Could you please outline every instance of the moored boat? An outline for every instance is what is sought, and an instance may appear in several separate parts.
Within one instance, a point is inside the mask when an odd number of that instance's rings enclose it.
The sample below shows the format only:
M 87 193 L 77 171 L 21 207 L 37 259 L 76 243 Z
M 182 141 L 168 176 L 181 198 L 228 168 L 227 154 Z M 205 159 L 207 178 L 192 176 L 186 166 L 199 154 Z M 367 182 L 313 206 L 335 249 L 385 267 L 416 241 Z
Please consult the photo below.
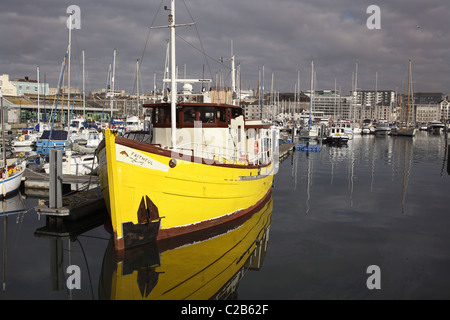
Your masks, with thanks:
M 62 174 L 81 175 L 85 175 L 93 173 L 97 169 L 98 165 L 97 158 L 92 154 L 76 154 L 68 156 L 66 155 L 62 160 Z M 43 168 L 46 173 L 50 173 L 50 163 L 44 163 Z
M 33 127 L 21 129 L 21 133 L 18 137 L 14 138 L 11 142 L 11 146 L 14 147 L 30 147 L 35 145 L 36 141 L 40 136 L 41 135 L 38 130 L 36 130 L 38 126 L 34 127 Z
M 384 120 L 379 120 L 376 124 L 374 131 L 375 134 L 378 135 L 386 135 L 390 134 L 391 131 L 391 127 L 390 127 L 388 122 Z
M 444 130 L 445 126 L 441 121 L 434 120 L 429 123 L 427 128 L 428 130 L 429 131 L 433 133 L 440 133 Z
M 178 102 L 175 55 L 172 53 L 170 103 L 144 104 L 144 108 L 150 110 L 152 115 L 152 129 L 151 142 L 143 142 L 120 136 L 110 129 L 105 130 L 105 138 L 98 148 L 100 184 L 111 219 L 114 235 L 115 249 L 118 251 L 147 243 L 194 233 L 241 218 L 251 213 L 269 200 L 275 168 L 273 146 L 277 146 L 278 136 L 269 123 L 257 122 L 251 123 L 245 120 L 240 106 L 230 104 L 208 103 L 206 91 L 194 102 Z M 170 24 L 172 52 L 175 53 L 175 29 L 174 4 L 172 0 L 169 19 Z
M 50 129 L 52 130 L 45 130 L 42 134 L 40 138 L 36 140 L 36 146 L 38 154 L 49 154 L 49 149 L 61 149 L 65 151 L 65 148 L 69 146 L 68 133 L 66 130 L 56 130 Z
M 374 132 L 374 128 L 373 125 L 372 120 L 368 119 L 364 119 L 362 125 L 362 129 L 361 133 L 364 134 L 370 134 Z
M 401 123 L 401 124 L 391 131 L 392 136 L 393 135 L 402 136 L 413 137 L 416 135 L 417 129 L 411 122 L 410 124 L 410 110 L 412 106 L 410 105 L 410 101 L 414 101 L 413 97 L 412 96 L 412 87 L 411 64 L 411 60 L 409 60 L 408 77 L 408 89 L 406 110 L 406 121 Z
M 1 149 L 1 156 L 0 179 L 0 199 L 5 199 L 10 195 L 18 191 L 22 181 L 22 177 L 26 167 L 26 161 L 22 161 L 7 159 L 6 154 L 7 154 L 6 145 L 6 137 L 4 117 L 3 98 L 2 91 L 0 87 L 0 104 L 1 124 L 1 140 L 2 144 Z M 9 160 L 12 163 L 8 163 Z
M 346 124 L 344 123 L 332 123 L 328 129 L 327 135 L 326 138 L 326 142 L 335 145 L 343 145 L 348 143 L 349 137 L 348 133 L 346 131 Z
M 22 181 L 22 177 L 24 173 L 26 166 L 26 161 L 22 161 L 20 162 L 16 162 L 9 165 L 4 168 L 0 171 L 0 199 L 4 199 L 18 191 Z

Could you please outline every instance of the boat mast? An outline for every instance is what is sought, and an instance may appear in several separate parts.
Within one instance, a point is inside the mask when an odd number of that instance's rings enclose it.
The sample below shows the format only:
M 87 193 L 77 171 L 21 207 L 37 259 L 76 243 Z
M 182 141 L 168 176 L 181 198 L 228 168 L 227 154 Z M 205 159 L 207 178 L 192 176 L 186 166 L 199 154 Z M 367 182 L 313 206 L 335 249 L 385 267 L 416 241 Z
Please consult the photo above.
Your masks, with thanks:
M 0 101 L 1 106 L 0 110 L 1 114 L 1 122 L 2 130 L 1 128 L 2 138 L 2 152 L 3 160 L 2 158 L 3 164 L 3 168 L 5 173 L 5 177 L 9 176 L 6 170 L 6 156 L 5 137 L 4 111 L 3 108 L 3 97 L 1 87 L 0 90 L 0 97 L 1 103 Z M 3 195 L 6 195 L 6 192 L 3 192 Z M 5 183 L 3 183 L 3 186 L 5 186 Z
M 113 52 L 113 66 L 111 78 L 110 89 L 111 94 L 110 99 L 110 119 L 114 118 L 113 117 L 113 110 L 114 100 L 115 82 L 115 74 L 116 56 L 116 47 Z
M 309 123 L 309 130 L 311 130 L 312 118 L 312 112 L 313 94 L 314 96 L 313 92 L 314 88 L 313 89 L 314 83 L 314 63 L 312 59 L 311 66 L 311 75 L 310 92 L 310 115 L 308 125 Z
M 73 20 L 72 18 L 73 12 L 71 12 L 69 17 L 70 21 L 69 30 L 69 35 L 68 54 L 68 91 L 67 100 L 68 98 L 67 105 L 67 114 L 68 112 L 67 119 L 67 125 L 69 129 L 70 123 L 70 97 L 71 91 L 70 87 L 71 85 L 70 81 L 71 73 L 71 37 Z M 62 117 L 62 121 L 63 123 L 63 119 Z
M 139 85 L 139 59 L 137 59 L 136 64 L 136 85 L 137 89 L 136 93 L 137 97 L 136 96 L 137 104 L 136 113 L 139 118 L 140 114 L 140 102 Z
M 237 96 L 236 79 L 235 59 L 235 57 L 233 51 L 233 40 L 231 40 L 231 69 L 232 67 L 231 74 L 232 72 L 231 77 L 232 95 L 232 104 L 235 105 L 236 105 Z
M 82 54 L 82 68 L 83 86 L 83 119 L 85 119 L 85 101 L 86 103 L 85 94 L 85 52 L 83 49 Z
M 38 97 L 37 101 L 38 105 L 37 120 L 38 124 L 40 121 L 40 115 L 39 117 L 40 111 L 40 84 L 39 73 L 40 69 L 39 71 L 39 67 L 38 65 L 36 69 L 37 73 L 37 77 L 38 89 Z
M 175 38 L 175 5 L 174 0 L 171 0 L 170 15 L 169 14 L 170 32 L 171 68 L 171 140 L 172 148 L 176 148 L 176 113 L 177 91 L 176 73 Z
M 410 95 L 411 77 L 411 60 L 409 60 L 408 80 L 408 91 L 407 102 L 406 119 L 406 127 L 408 127 L 409 117 L 409 111 L 410 99 Z
M 358 62 L 356 62 L 355 80 L 354 95 L 355 96 L 354 103 L 351 108 L 350 115 L 350 119 L 356 120 L 355 119 L 355 110 L 358 103 L 358 92 L 357 94 L 358 88 L 357 89 L 358 83 Z M 362 111 L 362 107 L 361 105 L 361 109 Z M 362 102 L 361 103 L 362 105 Z

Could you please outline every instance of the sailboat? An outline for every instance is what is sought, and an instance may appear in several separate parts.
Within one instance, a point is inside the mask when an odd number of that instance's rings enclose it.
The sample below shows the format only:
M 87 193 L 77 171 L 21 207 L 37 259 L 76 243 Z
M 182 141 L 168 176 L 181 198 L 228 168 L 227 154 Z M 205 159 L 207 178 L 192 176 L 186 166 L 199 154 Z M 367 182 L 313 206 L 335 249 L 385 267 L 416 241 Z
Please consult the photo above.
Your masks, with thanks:
M 320 129 L 318 125 L 314 123 L 313 118 L 315 115 L 314 111 L 313 113 L 314 95 L 315 90 L 314 79 L 314 61 L 311 61 L 311 73 L 310 92 L 310 96 L 309 113 L 304 116 L 308 116 L 307 125 L 306 125 L 302 128 L 300 132 L 300 136 L 304 138 L 310 139 L 313 138 L 313 139 L 318 137 Z
M 273 151 L 278 142 L 277 132 L 271 128 L 271 123 L 255 122 L 250 123 L 245 120 L 241 106 L 211 102 L 207 91 L 195 101 L 185 101 L 186 96 L 179 100 L 177 94 L 177 82 L 202 82 L 203 80 L 176 79 L 175 42 L 175 28 L 182 25 L 175 25 L 175 2 L 171 0 L 169 20 L 171 53 L 171 79 L 165 80 L 171 83 L 170 102 L 142 105 L 152 113 L 153 136 L 151 142 L 141 142 L 119 136 L 108 128 L 104 131 L 105 138 L 98 148 L 100 182 L 106 205 L 109 211 L 114 235 L 115 250 L 119 251 L 147 243 L 185 236 L 250 216 L 270 199 L 274 173 L 276 168 Z
M 8 164 L 6 157 L 5 136 L 4 112 L 3 107 L 3 98 L 1 88 L 0 90 L 1 110 L 2 142 L 2 166 L 0 170 L 0 199 L 5 199 L 10 195 L 18 191 L 21 184 L 23 174 L 25 170 L 26 166 L 26 161 L 19 162 L 15 161 L 12 163 Z
M 405 136 L 414 137 L 416 133 L 417 129 L 413 126 L 410 126 L 410 119 L 409 121 L 410 113 L 410 98 L 412 91 L 412 86 L 411 65 L 411 60 L 409 60 L 408 82 L 408 94 L 407 99 L 406 116 L 406 120 L 405 125 L 400 126 L 400 127 L 395 130 L 391 131 L 391 134 L 401 136 Z M 412 101 L 414 105 L 414 100 Z
M 66 64 L 66 60 L 69 54 L 70 48 L 70 42 L 62 63 L 60 75 L 58 83 L 59 83 L 57 98 L 54 110 L 52 114 L 52 122 L 49 130 L 44 130 L 41 135 L 36 141 L 36 150 L 38 154 L 48 155 L 50 149 L 62 149 L 65 153 L 65 149 L 69 144 L 68 135 L 68 131 L 64 130 L 59 130 L 54 129 L 57 108 L 58 106 L 60 93 L 62 85 L 63 77 L 64 72 Z

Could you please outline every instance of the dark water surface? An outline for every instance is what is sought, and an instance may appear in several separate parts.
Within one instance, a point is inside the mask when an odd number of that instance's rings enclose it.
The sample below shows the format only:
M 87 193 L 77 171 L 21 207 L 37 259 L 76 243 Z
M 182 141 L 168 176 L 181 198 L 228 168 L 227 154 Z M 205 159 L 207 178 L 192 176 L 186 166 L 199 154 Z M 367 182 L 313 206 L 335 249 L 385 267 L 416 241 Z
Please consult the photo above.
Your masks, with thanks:
M 294 152 L 280 164 L 273 191 L 273 207 L 262 264 L 247 263 L 239 273 L 231 278 L 232 287 L 236 288 L 237 280 L 241 277 L 232 297 L 239 299 L 284 299 L 450 299 L 450 210 L 449 206 L 450 180 L 448 173 L 444 136 L 419 132 L 415 138 L 362 136 L 349 141 L 348 147 L 323 147 L 320 153 Z M 38 200 L 29 198 L 24 200 L 27 213 L 0 216 L 1 274 L 3 284 L 0 299 L 94 299 L 115 297 L 122 288 L 115 286 L 113 270 L 123 268 L 127 263 L 109 263 L 111 250 L 110 235 L 101 222 L 94 223 L 93 228 L 69 239 L 68 233 L 52 234 L 42 231 L 46 224 L 45 217 L 39 217 L 33 209 Z M 136 279 L 138 286 L 145 282 L 149 292 L 153 287 L 148 278 L 157 275 L 157 285 L 162 285 L 164 276 L 147 261 L 134 270 L 146 270 L 147 280 Z M 71 274 L 65 271 L 70 264 L 80 267 L 81 289 L 68 289 L 66 281 Z M 367 268 L 374 265 L 379 267 L 380 289 L 369 289 L 366 282 L 372 274 L 367 272 Z M 261 241 L 254 241 L 242 255 L 246 259 Z M 192 255 L 181 262 L 188 265 L 194 261 Z M 159 254 L 163 263 L 166 256 Z M 221 236 L 215 238 L 216 246 Z M 262 229 L 254 234 L 262 234 Z M 16 205 L 21 203 L 17 197 Z

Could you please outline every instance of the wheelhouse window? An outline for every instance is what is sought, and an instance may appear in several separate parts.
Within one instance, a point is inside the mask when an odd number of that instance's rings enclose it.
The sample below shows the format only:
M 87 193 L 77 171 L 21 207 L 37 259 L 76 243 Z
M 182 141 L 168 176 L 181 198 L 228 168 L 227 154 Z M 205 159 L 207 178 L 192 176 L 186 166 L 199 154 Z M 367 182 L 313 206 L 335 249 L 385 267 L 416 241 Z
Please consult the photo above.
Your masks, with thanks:
M 242 109 L 240 108 L 232 108 L 232 118 L 235 118 L 241 115 L 242 115 Z
M 169 121 L 170 115 L 170 109 L 164 107 L 154 108 L 154 114 L 153 119 L 154 117 L 154 124 L 165 124 Z
M 199 108 L 199 114 L 200 112 L 199 118 L 202 123 L 215 123 L 215 108 L 213 107 L 201 107 L 203 108 Z
M 183 110 L 183 122 L 186 123 L 194 123 L 194 122 L 196 119 L 196 112 L 194 107 L 184 107 Z
M 225 123 L 227 122 L 226 115 L 226 114 L 225 110 L 221 108 L 217 108 L 216 115 L 216 119 L 220 120 L 218 121 L 220 122 Z

